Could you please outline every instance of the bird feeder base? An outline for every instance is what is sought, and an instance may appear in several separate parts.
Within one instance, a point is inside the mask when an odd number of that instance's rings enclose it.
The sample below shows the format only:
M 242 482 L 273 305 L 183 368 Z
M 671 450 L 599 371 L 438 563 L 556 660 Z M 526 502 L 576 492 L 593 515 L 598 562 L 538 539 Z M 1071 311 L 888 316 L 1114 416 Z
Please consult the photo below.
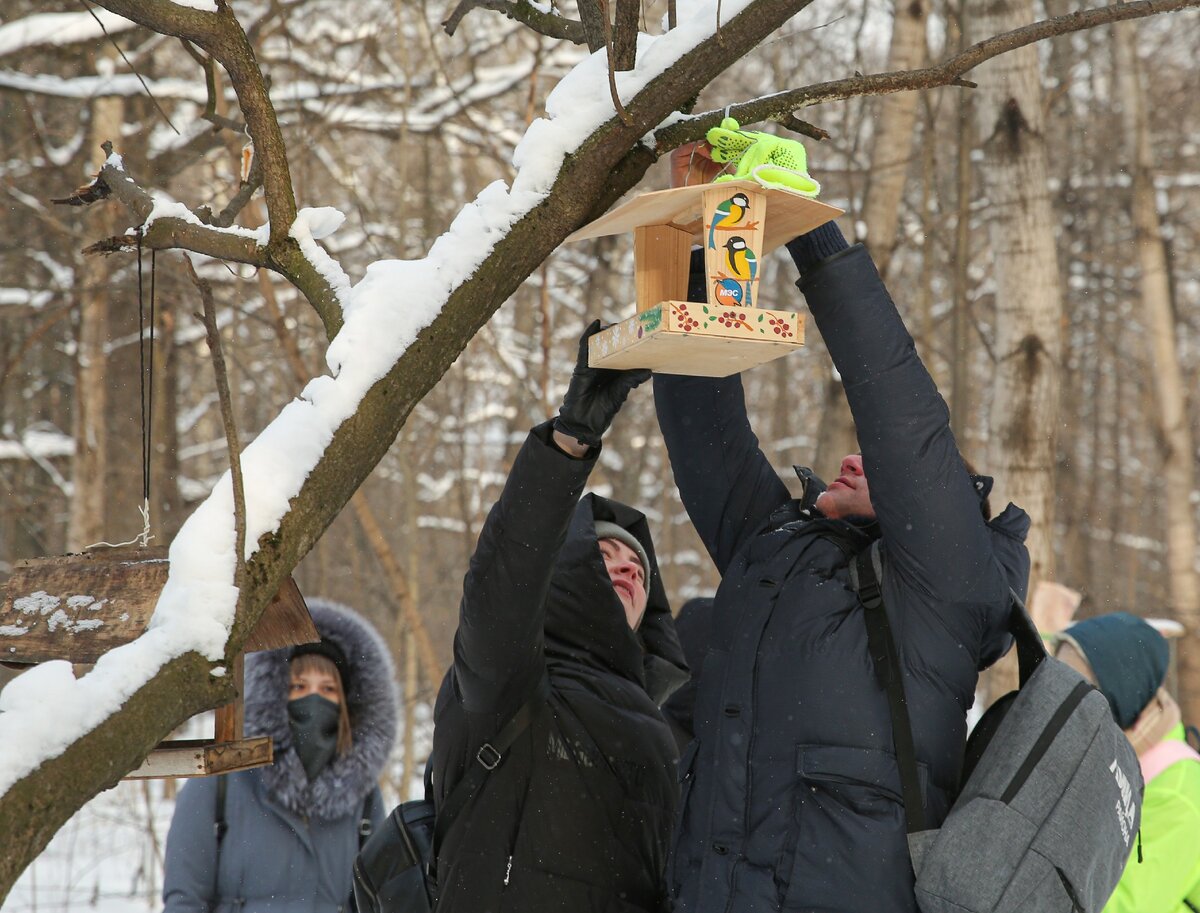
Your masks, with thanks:
M 217 742 L 210 740 L 174 740 L 163 743 L 149 755 L 141 766 L 127 775 L 124 779 L 147 779 L 212 776 L 273 764 L 273 746 L 271 737 L 256 737 L 226 742 Z
M 594 335 L 589 341 L 589 366 L 618 369 L 648 368 L 658 373 L 715 377 L 729 376 L 783 356 L 804 346 L 804 317 L 792 312 L 669 300 L 655 305 Z

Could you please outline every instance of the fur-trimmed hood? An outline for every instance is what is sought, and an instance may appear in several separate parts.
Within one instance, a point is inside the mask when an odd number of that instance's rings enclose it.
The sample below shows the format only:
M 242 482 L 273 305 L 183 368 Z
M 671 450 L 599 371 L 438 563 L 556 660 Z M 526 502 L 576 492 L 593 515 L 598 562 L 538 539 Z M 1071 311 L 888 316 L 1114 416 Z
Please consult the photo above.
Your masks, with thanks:
M 261 771 L 270 798 L 297 815 L 333 820 L 355 812 L 374 786 L 392 748 L 397 730 L 397 697 L 394 671 L 388 649 L 380 636 L 364 619 L 348 607 L 321 598 L 306 601 L 316 627 L 322 638 L 333 641 L 346 655 L 351 681 L 346 697 L 352 732 L 352 748 L 345 756 L 338 756 L 310 783 L 295 751 L 286 708 L 290 685 L 289 664 L 291 648 L 251 653 L 246 658 L 245 691 L 245 730 L 248 735 L 273 737 L 275 762 Z

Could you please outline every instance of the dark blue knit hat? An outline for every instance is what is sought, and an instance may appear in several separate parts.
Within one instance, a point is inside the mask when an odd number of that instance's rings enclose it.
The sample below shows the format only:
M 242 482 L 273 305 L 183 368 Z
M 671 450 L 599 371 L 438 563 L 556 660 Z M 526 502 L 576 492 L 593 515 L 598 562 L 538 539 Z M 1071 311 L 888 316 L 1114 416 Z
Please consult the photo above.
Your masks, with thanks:
M 1061 636 L 1078 647 L 1093 670 L 1100 690 L 1108 700 L 1117 723 L 1123 729 L 1130 728 L 1165 680 L 1169 659 L 1169 649 L 1166 639 L 1144 620 L 1125 612 L 1119 612 L 1082 620 L 1066 629 Z

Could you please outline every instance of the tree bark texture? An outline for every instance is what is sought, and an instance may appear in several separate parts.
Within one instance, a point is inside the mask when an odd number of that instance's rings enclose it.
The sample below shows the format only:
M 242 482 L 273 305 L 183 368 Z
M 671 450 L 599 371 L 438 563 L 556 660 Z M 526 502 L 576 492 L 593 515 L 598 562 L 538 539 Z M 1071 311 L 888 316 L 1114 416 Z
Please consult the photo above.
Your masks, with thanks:
M 870 169 L 863 208 L 867 242 L 880 273 L 886 281 L 892 255 L 897 243 L 897 231 L 902 200 L 912 155 L 916 114 L 920 96 L 915 93 L 899 93 L 885 96 L 876 100 L 875 132 L 870 159 Z M 887 67 L 889 71 L 904 71 L 924 66 L 927 54 L 926 29 L 929 0 L 896 0 L 892 36 Z
M 1113 26 L 1122 109 L 1132 180 L 1132 215 L 1134 240 L 1140 267 L 1140 303 L 1150 330 L 1149 374 L 1152 379 L 1159 430 L 1158 440 L 1162 459 L 1161 511 L 1165 522 L 1166 564 L 1170 609 L 1187 630 L 1178 646 L 1180 693 L 1185 719 L 1200 719 L 1200 585 L 1196 570 L 1196 521 L 1192 495 L 1195 489 L 1195 453 L 1188 398 L 1180 365 L 1169 266 L 1156 199 L 1155 168 L 1146 109 L 1148 99 L 1143 82 L 1136 44 L 1136 23 L 1121 23 Z
M 113 335 L 109 323 L 113 294 L 112 274 L 118 263 L 109 258 L 92 258 L 85 262 L 86 278 L 80 295 L 77 334 L 78 351 L 72 433 L 75 443 L 72 472 L 73 487 L 67 537 L 69 550 L 76 551 L 106 538 L 107 508 L 106 486 L 109 465 L 110 395 L 121 391 L 109 389 L 110 369 L 108 362 L 108 346 Z M 89 147 L 100 155 L 100 143 L 109 137 L 118 135 L 124 118 L 124 101 L 119 97 L 101 97 L 93 102 Z M 97 230 L 104 236 L 114 233 L 120 214 L 115 208 L 106 207 L 94 214 Z
M 1056 253 L 1055 215 L 1049 193 L 1039 62 L 1035 47 L 1026 47 L 981 65 L 974 73 L 978 82 L 977 115 L 984 154 L 982 167 L 995 292 L 995 353 L 994 388 L 989 426 L 989 472 L 997 478 L 993 501 L 999 510 L 1010 500 L 1027 510 L 1033 521 L 1027 542 L 1031 559 L 1030 588 L 1043 579 L 1054 580 L 1055 465 L 1063 307 Z M 1034 20 L 1032 0 L 979 0 L 971 21 L 980 37 L 1015 28 Z M 997 668 L 988 690 L 994 700 L 1016 684 L 1015 663 Z

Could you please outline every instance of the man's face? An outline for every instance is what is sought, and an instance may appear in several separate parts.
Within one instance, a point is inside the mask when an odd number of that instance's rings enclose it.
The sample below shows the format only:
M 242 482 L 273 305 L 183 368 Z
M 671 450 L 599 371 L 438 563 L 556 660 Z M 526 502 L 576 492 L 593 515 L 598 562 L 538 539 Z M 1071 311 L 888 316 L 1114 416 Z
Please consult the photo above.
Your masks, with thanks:
M 846 455 L 841 464 L 840 474 L 816 500 L 816 506 L 824 516 L 834 519 L 844 519 L 850 517 L 864 517 L 873 519 L 876 515 L 870 500 L 867 480 L 864 474 L 861 454 Z
M 624 608 L 627 621 L 632 629 L 636 630 L 640 623 L 646 607 L 648 598 L 645 586 L 645 574 L 637 552 L 623 542 L 609 537 L 599 540 L 599 546 L 613 587 Z

